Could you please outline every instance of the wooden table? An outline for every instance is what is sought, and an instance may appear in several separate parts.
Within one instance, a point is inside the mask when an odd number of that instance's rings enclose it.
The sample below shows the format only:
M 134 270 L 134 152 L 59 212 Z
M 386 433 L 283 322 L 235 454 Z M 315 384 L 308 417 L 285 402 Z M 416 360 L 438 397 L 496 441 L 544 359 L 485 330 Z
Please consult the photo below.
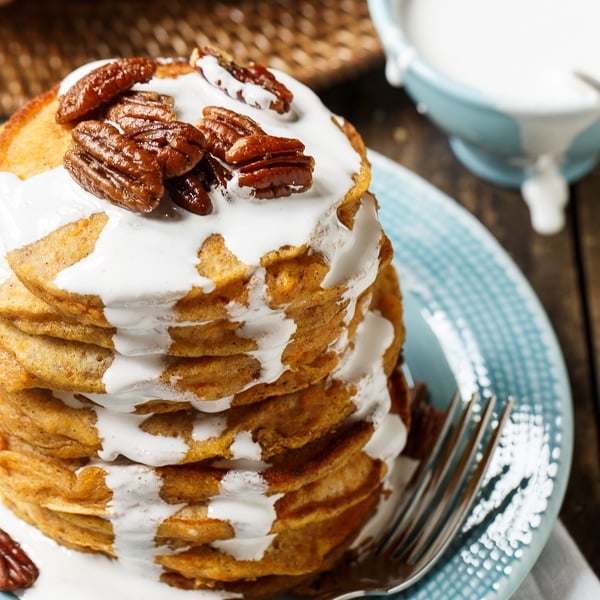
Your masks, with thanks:
M 598 532 L 598 519 L 600 515 L 599 384 L 600 370 L 600 166 L 573 187 L 565 230 L 555 236 L 540 236 L 531 229 L 527 207 L 518 192 L 487 183 L 474 176 L 459 163 L 450 150 L 446 137 L 422 115 L 418 113 L 404 92 L 387 85 L 382 66 L 375 70 L 321 93 L 324 102 L 333 110 L 349 119 L 360 131 L 369 147 L 393 159 L 429 181 L 474 214 L 492 233 L 520 268 L 539 297 L 555 329 L 568 369 L 573 397 L 575 426 L 573 463 L 566 496 L 560 516 L 596 572 L 600 575 L 600 536 Z

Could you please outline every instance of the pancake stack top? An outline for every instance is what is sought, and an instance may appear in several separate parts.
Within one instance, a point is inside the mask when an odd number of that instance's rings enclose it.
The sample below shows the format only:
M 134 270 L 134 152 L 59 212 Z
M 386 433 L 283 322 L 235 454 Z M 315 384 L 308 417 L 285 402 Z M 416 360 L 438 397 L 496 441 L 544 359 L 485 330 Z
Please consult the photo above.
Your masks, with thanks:
M 189 61 L 156 61 L 139 57 L 85 65 L 19 111 L 0 132 L 0 474 L 0 496 L 15 514 L 67 547 L 116 557 L 115 573 L 132 572 L 182 588 L 200 588 L 262 596 L 299 585 L 334 564 L 357 537 L 383 497 L 394 461 L 405 443 L 407 421 L 407 388 L 396 367 L 404 336 L 398 281 L 391 265 L 391 247 L 377 219 L 377 203 L 368 190 L 370 171 L 361 139 L 349 123 L 329 113 L 312 92 L 289 77 L 255 65 L 241 66 L 218 49 L 196 50 Z

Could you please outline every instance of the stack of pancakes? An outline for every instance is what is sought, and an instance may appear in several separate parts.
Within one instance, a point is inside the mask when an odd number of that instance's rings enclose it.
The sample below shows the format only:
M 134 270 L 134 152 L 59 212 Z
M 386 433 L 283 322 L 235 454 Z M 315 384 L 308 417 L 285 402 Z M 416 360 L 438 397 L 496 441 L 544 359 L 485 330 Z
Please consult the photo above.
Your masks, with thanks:
M 228 96 L 191 66 L 164 61 L 150 82 L 136 86 L 171 94 L 184 108 L 179 118 L 195 124 L 205 104 L 218 104 L 253 118 L 267 130 L 301 139 L 316 162 L 312 189 L 288 197 L 260 200 L 210 188 L 214 211 L 205 217 L 186 212 L 164 198 L 159 209 L 150 215 L 137 215 L 91 194 L 66 174 L 62 160 L 71 143 L 72 125 L 55 123 L 60 96 L 95 64 L 28 104 L 0 132 L 0 343 L 0 498 L 14 513 L 66 547 L 81 551 L 106 554 L 130 568 L 178 587 L 225 590 L 265 596 L 301 584 L 334 564 L 356 539 L 385 496 L 391 468 L 405 441 L 408 416 L 406 384 L 396 368 L 404 338 L 401 301 L 390 244 L 376 218 L 377 203 L 368 190 L 370 172 L 360 137 L 346 121 L 330 115 L 310 91 L 283 74 L 276 74 L 294 94 L 290 114 L 283 116 Z

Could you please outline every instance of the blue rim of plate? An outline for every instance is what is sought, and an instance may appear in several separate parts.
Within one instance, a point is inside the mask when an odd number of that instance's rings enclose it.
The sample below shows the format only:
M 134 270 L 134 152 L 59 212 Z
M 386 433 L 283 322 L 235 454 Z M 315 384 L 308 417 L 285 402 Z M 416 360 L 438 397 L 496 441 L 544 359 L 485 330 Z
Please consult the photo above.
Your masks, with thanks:
M 476 218 L 435 187 L 388 158 L 370 150 L 372 169 L 372 189 L 380 204 L 380 218 L 393 245 L 406 307 L 407 340 L 404 354 L 412 375 L 426 382 L 434 405 L 445 406 L 455 385 L 465 398 L 475 391 L 484 399 L 495 393 L 501 403 L 509 394 L 517 400 L 509 423 L 482 494 L 459 537 L 440 564 L 420 584 L 394 597 L 433 600 L 459 598 L 506 600 L 516 591 L 540 555 L 557 517 L 565 492 L 572 458 L 573 422 L 571 394 L 563 357 L 548 318 L 526 279 L 495 239 Z

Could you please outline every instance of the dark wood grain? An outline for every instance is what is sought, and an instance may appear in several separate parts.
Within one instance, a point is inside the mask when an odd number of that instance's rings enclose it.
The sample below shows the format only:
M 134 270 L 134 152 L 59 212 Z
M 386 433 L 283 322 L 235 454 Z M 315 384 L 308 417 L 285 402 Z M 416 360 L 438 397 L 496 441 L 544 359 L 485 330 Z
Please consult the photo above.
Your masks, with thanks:
M 581 256 L 582 282 L 589 315 L 589 340 L 590 350 L 592 354 L 595 380 L 595 391 L 597 406 L 600 412 L 600 169 L 596 169 L 577 186 L 577 223 L 579 231 Z
M 600 477 L 598 420 L 596 411 L 598 360 L 600 350 L 600 168 L 596 170 L 572 190 L 573 198 L 567 214 L 567 226 L 560 234 L 542 237 L 532 230 L 527 209 L 519 193 L 484 182 L 471 174 L 458 162 L 450 150 L 446 137 L 422 115 L 418 113 L 404 92 L 387 85 L 382 67 L 355 80 L 322 93 L 323 100 L 335 111 L 345 116 L 359 129 L 368 146 L 388 156 L 428 180 L 475 215 L 499 241 L 528 279 L 546 311 L 554 328 L 566 362 L 573 396 L 575 427 L 574 455 L 570 479 L 561 514 L 562 519 L 596 572 L 600 575 L 600 536 L 589 534 L 596 526 L 600 508 Z

